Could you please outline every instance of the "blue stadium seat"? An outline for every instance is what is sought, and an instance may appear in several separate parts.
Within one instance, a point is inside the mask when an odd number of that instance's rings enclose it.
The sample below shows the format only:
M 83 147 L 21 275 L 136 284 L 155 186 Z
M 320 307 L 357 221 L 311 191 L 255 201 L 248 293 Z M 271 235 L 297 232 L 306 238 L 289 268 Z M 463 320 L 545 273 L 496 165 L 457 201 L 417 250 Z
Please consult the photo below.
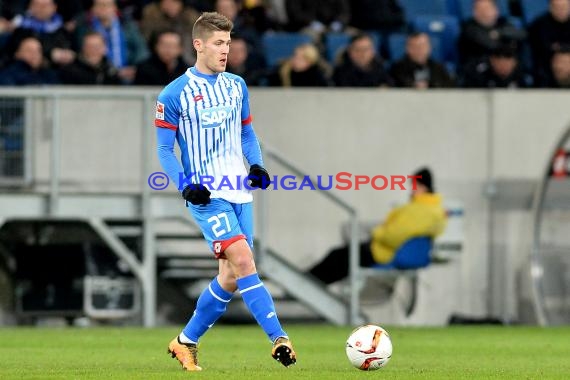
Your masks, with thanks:
M 473 0 L 448 0 L 457 2 L 457 8 L 459 12 L 458 14 L 461 20 L 465 20 L 472 17 Z M 509 0 L 496 0 L 500 15 L 504 17 L 508 17 L 511 15 L 509 7 Z M 538 0 L 536 1 L 542 1 Z
M 389 35 L 388 40 L 388 47 L 389 59 L 392 61 L 396 61 L 403 57 L 405 53 L 405 48 L 407 36 L 405 33 L 394 33 Z
M 325 37 L 325 49 L 326 59 L 330 62 L 334 62 L 341 50 L 345 48 L 349 44 L 351 37 L 349 34 L 343 33 L 327 33 Z
M 446 2 L 447 10 L 449 15 L 453 15 L 459 18 L 461 18 L 461 14 L 460 12 L 458 0 L 447 0 Z
M 460 24 L 458 20 L 455 16 L 445 16 L 447 15 L 437 16 L 426 15 L 415 17 L 412 22 L 412 26 L 413 30 L 426 33 L 431 37 L 438 37 L 441 44 L 441 52 L 444 62 L 456 62 L 458 57 L 457 50 L 457 42 L 460 32 Z
M 264 51 L 264 56 L 269 67 L 277 65 L 279 61 L 289 57 L 292 55 L 296 47 L 305 43 L 309 43 L 312 41 L 310 36 L 304 34 L 298 33 L 274 32 L 268 32 L 263 35 L 262 39 L 262 43 Z
M 415 237 L 417 238 L 412 238 L 406 241 L 397 251 L 392 262 L 388 264 L 377 264 L 372 267 L 376 269 L 413 269 L 425 267 L 429 265 L 431 261 L 431 252 L 433 247 L 433 243 L 431 237 Z
M 524 23 L 528 26 L 535 19 L 543 14 L 548 11 L 549 5 L 549 0 L 520 0 L 520 4 Z
M 404 12 L 404 16 L 409 23 L 415 17 L 421 15 L 443 15 L 448 14 L 447 0 L 398 0 L 398 1 Z
M 325 52 L 326 58 L 329 62 L 333 63 L 343 48 L 344 49 L 348 45 L 352 37 L 350 34 L 344 33 L 335 33 L 331 32 L 326 34 L 324 39 L 325 43 Z M 381 44 L 381 35 L 376 32 L 364 32 L 371 36 L 378 52 L 380 52 Z
M 405 54 L 406 46 L 407 34 L 403 33 L 393 33 L 388 38 L 388 51 L 390 59 L 393 62 L 398 60 L 402 58 Z M 437 36 L 430 36 L 430 39 L 432 47 L 432 53 L 431 55 L 433 59 L 440 62 L 440 63 L 444 62 L 441 46 L 441 42 Z

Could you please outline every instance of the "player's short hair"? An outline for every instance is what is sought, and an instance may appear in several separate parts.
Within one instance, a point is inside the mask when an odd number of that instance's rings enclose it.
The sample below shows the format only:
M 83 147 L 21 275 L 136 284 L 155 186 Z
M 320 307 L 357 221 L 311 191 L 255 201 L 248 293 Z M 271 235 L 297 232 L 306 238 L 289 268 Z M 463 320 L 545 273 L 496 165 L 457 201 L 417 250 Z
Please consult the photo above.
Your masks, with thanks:
M 204 12 L 196 21 L 193 27 L 192 36 L 193 39 L 200 39 L 205 40 L 209 38 L 212 33 L 219 31 L 231 32 L 233 28 L 233 22 L 223 15 L 216 12 Z

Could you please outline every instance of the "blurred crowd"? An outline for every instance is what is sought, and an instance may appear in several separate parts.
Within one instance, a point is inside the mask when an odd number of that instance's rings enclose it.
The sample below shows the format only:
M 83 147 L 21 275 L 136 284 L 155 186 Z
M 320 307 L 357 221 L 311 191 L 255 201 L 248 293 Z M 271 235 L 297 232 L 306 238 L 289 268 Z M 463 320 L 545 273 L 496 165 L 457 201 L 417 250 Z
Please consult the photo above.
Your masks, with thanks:
M 503 17 L 495 0 L 473 0 L 470 17 L 462 19 L 456 38 L 439 41 L 445 45 L 436 47 L 450 52 L 444 60 L 434 55 L 433 37 L 429 31 L 415 29 L 399 0 L 10 0 L 0 0 L 0 85 L 74 84 L 79 85 L 164 85 L 183 73 L 195 60 L 191 36 L 192 25 L 202 12 L 215 10 L 233 20 L 235 26 L 226 70 L 243 76 L 250 86 L 314 87 L 335 86 L 339 87 L 482 88 L 570 88 L 570 0 L 532 0 L 547 2 L 544 13 L 527 22 L 522 22 L 520 0 L 508 0 L 510 17 Z M 292 53 L 273 62 L 268 57 L 268 35 L 303 35 L 306 40 L 292 49 Z M 332 50 L 328 44 L 334 36 L 343 36 L 347 40 L 340 50 Z M 396 46 L 390 46 L 394 35 L 404 35 Z

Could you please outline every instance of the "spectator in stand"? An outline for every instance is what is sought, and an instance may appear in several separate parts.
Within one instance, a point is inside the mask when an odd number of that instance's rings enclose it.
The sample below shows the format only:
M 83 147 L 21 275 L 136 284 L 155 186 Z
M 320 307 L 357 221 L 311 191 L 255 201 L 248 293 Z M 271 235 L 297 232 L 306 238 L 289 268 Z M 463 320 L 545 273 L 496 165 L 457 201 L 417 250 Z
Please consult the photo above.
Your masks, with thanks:
M 0 0 L 0 69 L 8 61 L 13 54 L 13 46 L 11 52 L 6 52 L 6 45 L 14 28 L 14 27 L 11 21 L 14 16 L 18 13 L 15 6 L 12 2 L 8 3 Z M 24 7 L 21 12 L 25 11 Z
M 391 33 L 402 31 L 405 25 L 404 13 L 397 0 L 350 0 L 351 16 L 350 25 L 361 30 L 379 32 L 385 36 Z
M 345 52 L 343 53 L 334 69 L 333 80 L 334 84 L 339 87 L 378 87 L 388 85 L 389 80 L 380 57 L 377 52 L 373 39 L 369 35 L 362 33 L 353 37 Z
M 277 23 L 270 18 L 270 9 L 264 0 L 242 0 L 241 13 L 245 21 L 245 24 L 254 29 L 260 35 L 264 33 L 268 30 L 274 30 L 277 24 Z
M 4 69 L 0 71 L 0 85 L 15 86 L 55 84 L 59 83 L 59 79 L 56 72 L 48 67 L 44 58 L 41 42 L 37 37 L 26 37 L 20 40 L 13 57 L 12 61 Z
M 110 64 L 106 56 L 107 50 L 104 37 L 100 34 L 96 32 L 89 32 L 84 35 L 80 54 L 72 64 L 62 67 L 60 71 L 61 80 L 64 84 L 77 85 L 120 85 L 121 81 L 118 75 L 118 70 Z
M 66 25 L 65 27 L 68 32 L 72 32 L 75 25 L 68 25 L 68 23 L 73 22 L 73 20 L 83 12 L 84 8 L 81 0 L 54 0 L 57 5 L 58 12 L 62 15 L 64 22 Z
M 116 0 L 116 4 L 119 11 L 124 17 L 131 20 L 140 21 L 142 16 L 142 10 L 144 6 L 152 0 Z
M 135 76 L 135 65 L 141 62 L 149 56 L 145 40 L 134 22 L 120 15 L 115 0 L 93 0 L 93 4 L 90 10 L 79 17 L 77 21 L 76 38 L 79 42 L 87 32 L 91 30 L 96 31 L 103 35 L 105 39 L 108 51 L 107 56 L 111 64 L 119 70 L 119 76 L 124 83 L 132 83 Z
M 322 35 L 327 32 L 339 32 L 344 30 L 350 20 L 350 9 L 348 0 L 285 0 L 288 20 L 287 29 L 294 32 L 301 32 L 306 33 L 312 36 L 316 42 L 320 41 Z
M 12 20 L 16 15 L 25 13 L 29 4 L 29 0 L 8 0 L 2 1 L 0 0 L 0 19 L 2 17 L 6 20 Z M 55 0 L 55 4 L 57 5 L 58 12 L 63 18 L 64 22 L 67 22 L 71 20 L 80 13 L 83 11 L 83 1 L 79 0 Z
M 445 67 L 431 58 L 431 45 L 429 37 L 426 33 L 413 33 L 408 36 L 406 44 L 406 56 L 393 64 L 390 73 L 393 83 L 395 87 L 408 87 L 421 89 L 430 88 L 441 88 L 454 87 L 455 83 Z
M 480 62 L 473 61 L 465 68 L 463 83 L 463 87 L 472 88 L 525 88 L 530 86 L 531 82 L 529 78 L 525 73 L 518 59 L 516 50 L 512 47 L 507 45 L 507 46 L 497 48 L 487 59 Z
M 298 46 L 295 50 L 292 56 L 281 64 L 278 68 L 276 73 L 270 78 L 270 85 L 286 87 L 325 87 L 330 85 L 329 81 L 331 69 L 321 56 L 317 48 L 314 44 L 309 43 Z
M 265 85 L 267 80 L 266 65 L 263 56 L 255 52 L 247 43 L 247 41 L 238 35 L 233 35 L 227 62 L 226 71 L 241 76 L 249 86 L 260 86 Z
M 270 21 L 272 28 L 276 30 L 284 30 L 288 22 L 288 18 L 286 8 L 285 0 L 263 0 L 263 4 L 265 5 L 266 9 L 266 14 Z
M 549 82 L 547 83 L 547 87 L 552 88 L 559 88 L 570 89 L 570 47 L 562 46 L 560 50 L 554 53 L 551 63 L 551 76 Z
M 549 11 L 535 20 L 529 27 L 529 39 L 532 55 L 533 65 L 533 72 L 535 79 L 535 83 L 539 86 L 548 86 L 552 79 L 551 63 L 553 55 L 564 45 L 570 45 L 570 0 L 550 0 Z
M 521 43 L 526 37 L 526 32 L 517 28 L 504 18 L 499 16 L 499 10 L 494 0 L 474 0 L 473 7 L 473 17 L 463 23 L 458 43 L 461 67 L 472 63 L 486 60 L 492 51 L 503 45 L 509 45 L 517 49 L 521 48 Z
M 192 38 L 192 30 L 194 23 L 200 15 L 195 9 L 184 5 L 184 0 L 155 0 L 144 7 L 142 14 L 142 19 L 140 25 L 142 34 L 148 42 L 153 34 L 163 30 L 170 29 L 177 32 L 182 37 L 183 55 L 185 61 L 193 64 L 195 61 L 195 56 Z
M 167 30 L 158 32 L 151 36 L 150 44 L 152 51 L 152 55 L 148 59 L 137 65 L 136 75 L 134 84 L 139 85 L 159 85 L 164 86 L 183 74 L 189 66 L 182 58 L 182 37 L 176 32 L 172 30 Z
M 214 7 L 213 5 L 214 1 L 215 0 L 185 0 L 185 4 L 195 9 L 199 12 L 208 12 L 213 11 Z
M 241 10 L 241 3 L 235 0 L 215 0 L 215 11 L 225 16 L 233 22 L 234 26 L 233 32 L 242 36 L 252 46 L 257 50 L 262 48 L 261 39 L 261 34 L 255 29 L 255 25 L 247 18 L 247 13 Z
M 57 11 L 57 6 L 54 0 L 30 0 L 27 10 L 22 14 L 18 14 L 12 19 L 10 27 L 13 31 L 6 44 L 5 51 L 5 58 L 13 55 L 17 47 L 22 39 L 32 36 L 39 39 L 43 48 L 44 55 L 49 61 L 55 65 L 63 65 L 71 63 L 75 58 L 75 53 L 72 49 L 72 39 L 70 34 L 65 30 L 63 17 Z

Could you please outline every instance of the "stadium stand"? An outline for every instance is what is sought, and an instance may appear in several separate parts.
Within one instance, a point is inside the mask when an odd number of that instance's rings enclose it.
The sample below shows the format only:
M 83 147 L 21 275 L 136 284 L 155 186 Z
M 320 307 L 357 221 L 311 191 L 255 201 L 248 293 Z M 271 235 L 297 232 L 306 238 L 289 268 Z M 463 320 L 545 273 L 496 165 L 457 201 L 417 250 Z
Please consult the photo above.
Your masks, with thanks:
M 326 58 L 329 62 L 333 62 L 341 51 L 349 44 L 351 38 L 349 34 L 345 33 L 328 33 L 325 37 L 325 52 Z
M 406 44 L 407 34 L 403 33 L 395 33 L 390 35 L 388 39 L 388 48 L 391 62 L 397 60 L 403 57 L 405 53 L 406 49 Z M 440 41 L 439 37 L 435 36 L 430 36 L 430 40 L 432 47 L 432 58 L 440 62 L 444 62 Z
M 520 0 L 520 4 L 524 23 L 528 25 L 535 19 L 539 16 L 548 11 L 548 0 Z
M 462 21 L 472 17 L 473 0 L 449 0 L 448 3 L 455 3 L 455 9 L 457 13 L 452 13 L 459 17 Z M 501 16 L 506 17 L 512 16 L 511 15 L 509 4 L 509 0 L 496 0 L 497 5 Z
M 330 63 L 334 63 L 335 60 L 341 52 L 349 44 L 351 39 L 351 35 L 347 33 L 327 33 L 324 40 L 325 44 L 325 57 Z M 383 43 L 381 35 L 379 33 L 371 32 L 367 32 L 373 39 L 376 47 L 378 51 L 381 51 L 382 43 Z
M 446 3 L 448 14 L 453 15 L 460 18 L 460 10 L 458 0 L 447 0 Z
M 437 37 L 440 41 L 442 61 L 449 62 L 457 62 L 457 41 L 460 31 L 460 27 L 458 19 L 456 17 L 443 15 L 439 16 L 423 15 L 414 18 L 412 22 L 412 28 L 416 31 L 425 32 L 431 37 Z
M 265 33 L 262 38 L 262 44 L 264 51 L 264 55 L 268 66 L 272 67 L 278 64 L 278 62 L 292 55 L 296 47 L 304 43 L 312 42 L 311 36 L 299 33 L 274 32 L 272 33 Z
M 448 13 L 448 6 L 446 0 L 432 0 L 428 1 L 422 0 L 399 0 L 399 5 L 403 8 L 406 20 L 409 22 L 415 17 L 419 15 L 444 15 Z

